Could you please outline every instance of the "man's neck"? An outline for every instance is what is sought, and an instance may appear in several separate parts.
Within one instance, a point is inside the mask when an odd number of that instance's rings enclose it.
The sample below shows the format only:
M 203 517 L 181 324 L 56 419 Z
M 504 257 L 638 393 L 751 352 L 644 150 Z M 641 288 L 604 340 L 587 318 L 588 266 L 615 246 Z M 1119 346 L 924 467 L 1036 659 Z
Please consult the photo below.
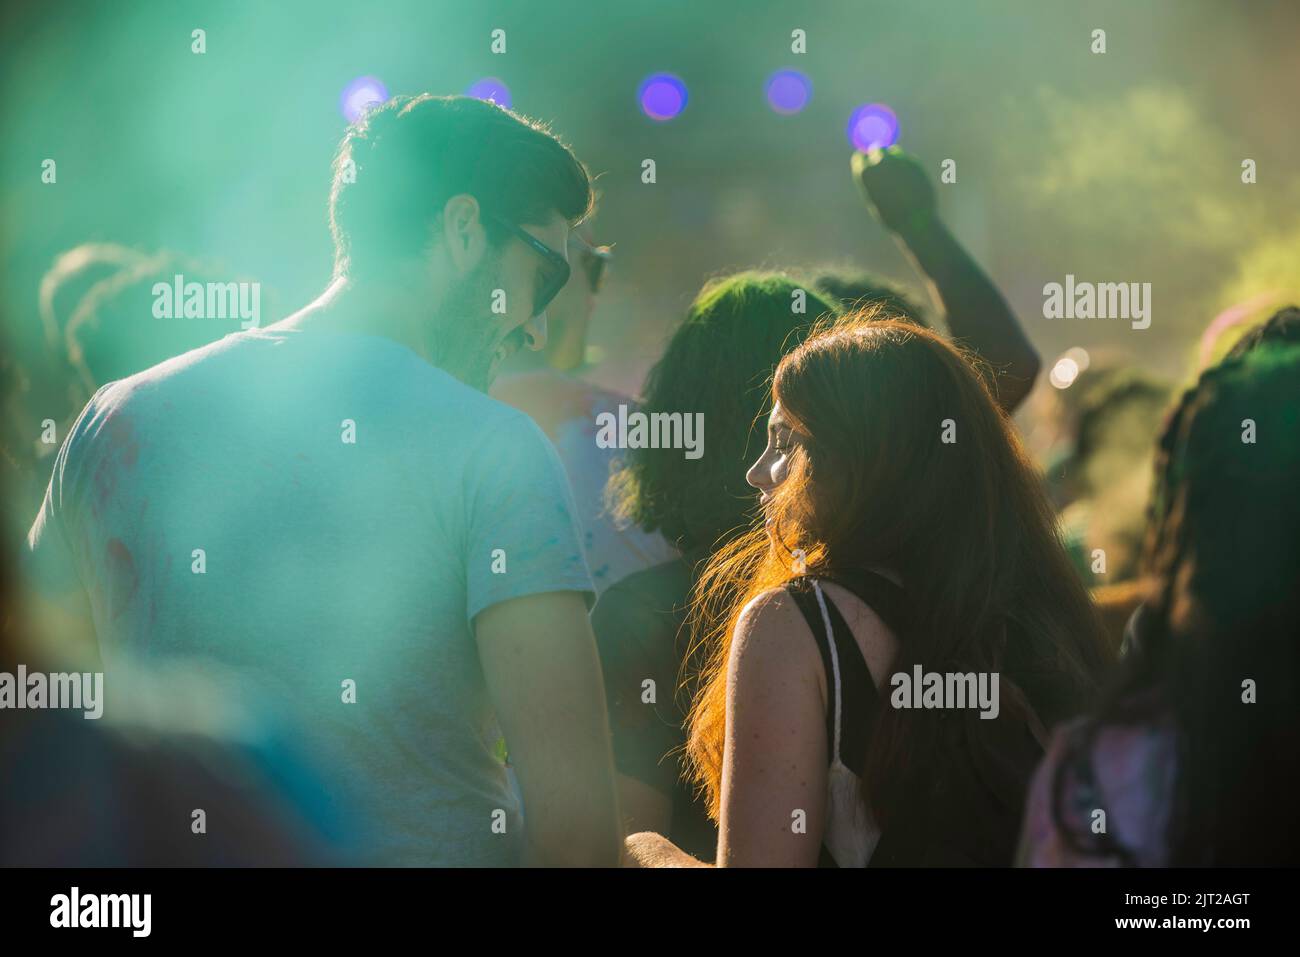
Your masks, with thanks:
M 414 308 L 405 294 L 394 295 L 378 293 L 376 287 L 361 285 L 345 276 L 339 276 L 313 301 L 301 309 L 267 328 L 271 330 L 305 330 L 366 333 L 383 336 L 406 346 L 427 359 L 424 344 L 412 334 L 413 324 L 406 320 Z

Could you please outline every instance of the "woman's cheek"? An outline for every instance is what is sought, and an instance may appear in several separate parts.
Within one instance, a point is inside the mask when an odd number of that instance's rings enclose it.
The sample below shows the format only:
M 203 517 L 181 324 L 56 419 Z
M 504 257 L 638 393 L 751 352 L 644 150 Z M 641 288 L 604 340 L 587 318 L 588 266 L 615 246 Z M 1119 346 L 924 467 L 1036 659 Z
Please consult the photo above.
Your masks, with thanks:
M 782 484 L 785 480 L 788 474 L 789 461 L 786 456 L 781 456 L 774 464 L 771 470 L 771 478 L 774 486 Z

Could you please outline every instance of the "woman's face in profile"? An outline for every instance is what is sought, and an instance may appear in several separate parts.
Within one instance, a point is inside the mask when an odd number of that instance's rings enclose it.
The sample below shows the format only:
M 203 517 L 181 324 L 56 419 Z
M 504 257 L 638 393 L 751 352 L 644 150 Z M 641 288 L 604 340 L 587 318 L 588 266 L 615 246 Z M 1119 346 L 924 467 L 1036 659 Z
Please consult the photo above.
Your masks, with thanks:
M 775 489 L 785 480 L 789 472 L 790 458 L 796 446 L 796 435 L 785 416 L 779 402 L 774 405 L 768 421 L 767 445 L 759 459 L 751 466 L 746 476 L 747 482 L 762 493 L 760 503 L 766 505 Z

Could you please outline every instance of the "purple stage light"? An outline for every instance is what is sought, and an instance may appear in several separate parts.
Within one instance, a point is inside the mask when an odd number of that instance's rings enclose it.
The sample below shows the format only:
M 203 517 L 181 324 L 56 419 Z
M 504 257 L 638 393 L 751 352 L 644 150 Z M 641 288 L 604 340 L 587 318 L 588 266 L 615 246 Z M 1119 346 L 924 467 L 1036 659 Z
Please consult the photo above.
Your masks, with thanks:
M 766 93 L 769 104 L 774 111 L 781 114 L 792 114 L 800 112 L 807 104 L 811 96 L 811 83 L 805 75 L 795 70 L 779 70 L 767 80 Z
M 860 106 L 851 113 L 846 132 L 850 143 L 858 150 L 884 149 L 897 143 L 899 133 L 899 124 L 896 114 L 885 104 L 874 103 Z
M 512 96 L 510 90 L 502 80 L 494 77 L 488 77 L 479 80 L 470 86 L 466 91 L 466 95 L 483 100 L 493 102 L 509 110 L 512 106 Z
M 355 79 L 344 88 L 340 98 L 340 109 L 342 114 L 349 123 L 356 123 L 369 108 L 386 102 L 389 98 L 388 90 L 379 78 L 372 76 L 363 76 Z
M 641 85 L 639 91 L 639 100 L 642 111 L 653 120 L 663 122 L 673 119 L 685 109 L 688 99 L 687 88 L 681 79 L 671 74 L 660 73 L 651 75 Z

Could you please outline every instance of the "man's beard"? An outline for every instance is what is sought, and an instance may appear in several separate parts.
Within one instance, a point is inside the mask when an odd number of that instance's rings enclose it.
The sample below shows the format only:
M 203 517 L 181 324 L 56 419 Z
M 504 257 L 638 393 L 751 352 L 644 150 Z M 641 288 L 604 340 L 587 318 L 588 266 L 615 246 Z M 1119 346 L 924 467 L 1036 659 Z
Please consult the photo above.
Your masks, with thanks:
M 498 334 L 503 318 L 491 311 L 493 289 L 502 288 L 499 276 L 500 256 L 495 256 L 480 263 L 469 276 L 452 284 L 431 324 L 426 338 L 427 352 L 433 364 L 472 388 L 486 393 L 490 384 L 490 372 Z

